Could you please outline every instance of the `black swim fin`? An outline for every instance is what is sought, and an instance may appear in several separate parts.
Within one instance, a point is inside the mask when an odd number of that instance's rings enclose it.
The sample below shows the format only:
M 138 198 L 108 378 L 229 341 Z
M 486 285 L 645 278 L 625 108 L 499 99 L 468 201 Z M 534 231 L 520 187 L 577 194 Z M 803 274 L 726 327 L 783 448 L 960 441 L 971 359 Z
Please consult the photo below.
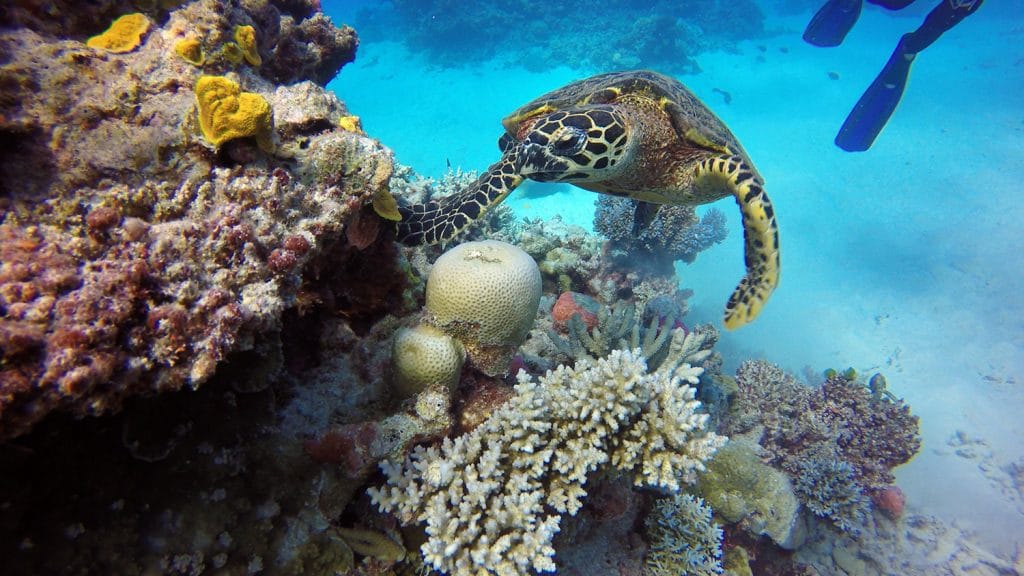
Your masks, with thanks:
M 803 39 L 810 44 L 822 47 L 832 47 L 840 45 L 859 17 L 862 7 L 862 0 L 829 0 L 813 17 L 803 33 Z
M 868 150 L 889 119 L 899 103 L 908 79 L 910 68 L 915 55 L 904 50 L 901 44 L 892 55 L 884 68 L 858 101 L 844 122 L 835 140 L 836 145 L 846 151 L 864 151 Z

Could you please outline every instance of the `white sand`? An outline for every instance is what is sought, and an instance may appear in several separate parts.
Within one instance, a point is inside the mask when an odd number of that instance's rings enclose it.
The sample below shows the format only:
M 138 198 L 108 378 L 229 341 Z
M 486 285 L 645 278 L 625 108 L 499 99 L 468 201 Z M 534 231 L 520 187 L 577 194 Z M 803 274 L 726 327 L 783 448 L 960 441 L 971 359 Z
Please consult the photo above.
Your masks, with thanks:
M 917 58 L 905 99 L 871 151 L 850 155 L 831 143 L 848 110 L 885 63 L 900 34 L 914 28 L 920 20 L 869 9 L 840 49 L 812 48 L 799 39 L 804 19 L 771 20 L 768 26 L 782 34 L 742 46 L 739 54 L 706 54 L 699 58 L 703 74 L 681 78 L 731 126 L 764 176 L 782 228 L 783 282 L 761 317 L 752 325 L 724 336 L 719 347 L 732 368 L 744 358 L 764 357 L 796 372 L 853 366 L 864 374 L 883 371 L 893 392 L 907 399 L 922 421 L 924 447 L 919 457 L 897 471 L 912 511 L 932 514 L 976 532 L 981 545 L 1007 558 L 1024 542 L 1024 469 L 1015 485 L 1008 465 L 1024 466 L 1024 240 L 1024 103 L 1024 16 L 1020 2 L 992 2 Z M 462 70 L 435 68 L 394 44 L 363 44 L 357 63 L 346 67 L 331 86 L 363 121 L 365 130 L 395 150 L 399 160 L 426 175 L 441 176 L 447 163 L 479 171 L 498 158 L 499 119 L 524 102 L 581 75 L 565 68 L 539 74 L 488 65 Z M 741 236 L 735 207 L 726 199 L 718 205 L 730 217 L 730 239 L 679 270 L 685 286 L 695 290 L 693 319 L 719 322 L 722 305 L 742 274 Z M 590 226 L 594 195 L 567 186 L 534 184 L 517 191 L 508 201 L 523 216 L 563 215 L 569 221 Z M 959 430 L 969 441 L 958 453 L 948 442 Z M 712 87 L 732 94 L 729 106 Z

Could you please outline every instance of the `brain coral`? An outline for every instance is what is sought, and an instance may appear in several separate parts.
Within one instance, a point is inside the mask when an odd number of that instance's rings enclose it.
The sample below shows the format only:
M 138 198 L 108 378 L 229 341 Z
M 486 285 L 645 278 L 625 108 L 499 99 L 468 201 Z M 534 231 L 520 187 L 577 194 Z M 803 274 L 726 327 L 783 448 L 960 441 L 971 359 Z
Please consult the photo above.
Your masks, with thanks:
M 435 324 L 462 342 L 471 360 L 482 371 L 493 376 L 505 371 L 514 352 L 525 339 L 533 325 L 538 310 L 542 284 L 539 270 L 533 259 L 524 251 L 507 243 L 492 240 L 460 244 L 442 255 L 434 265 L 428 277 L 426 291 L 426 308 Z
M 412 396 L 431 386 L 453 387 L 457 384 L 465 355 L 464 349 L 460 343 L 443 332 L 431 326 L 424 324 L 401 330 L 394 337 L 392 352 L 392 363 L 394 371 L 394 386 L 400 397 Z

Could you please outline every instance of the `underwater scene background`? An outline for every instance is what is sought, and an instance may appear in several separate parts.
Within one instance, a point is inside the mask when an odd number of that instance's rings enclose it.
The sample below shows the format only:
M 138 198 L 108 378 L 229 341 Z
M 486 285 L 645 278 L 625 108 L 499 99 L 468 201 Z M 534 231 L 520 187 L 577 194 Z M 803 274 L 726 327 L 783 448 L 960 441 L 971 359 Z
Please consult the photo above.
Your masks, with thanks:
M 5 574 L 721 574 L 735 575 L 1024 574 L 1024 310 L 1019 189 L 1024 176 L 1024 4 L 990 0 L 918 55 L 898 109 L 867 152 L 845 152 L 832 139 L 906 33 L 918 27 L 940 0 L 920 0 L 897 12 L 868 3 L 839 47 L 813 47 L 800 37 L 822 2 L 815 0 L 704 2 L 218 0 L 55 2 L 22 0 L 0 7 L 0 563 Z M 405 246 L 396 221 L 442 197 L 477 187 L 501 154 L 502 119 L 541 95 L 597 73 L 651 69 L 682 82 L 729 128 L 763 181 L 779 226 L 781 271 L 778 287 L 751 323 L 726 331 L 721 310 L 745 271 L 743 224 L 735 200 L 663 206 L 643 227 L 633 199 L 593 193 L 566 183 L 526 181 L 453 240 L 432 246 Z

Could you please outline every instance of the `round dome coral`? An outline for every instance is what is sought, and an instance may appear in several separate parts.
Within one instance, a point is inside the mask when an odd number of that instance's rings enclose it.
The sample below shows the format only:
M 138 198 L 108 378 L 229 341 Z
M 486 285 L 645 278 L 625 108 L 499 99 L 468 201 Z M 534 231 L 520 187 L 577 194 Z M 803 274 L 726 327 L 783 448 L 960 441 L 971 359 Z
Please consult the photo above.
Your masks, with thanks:
M 428 277 L 426 289 L 426 308 L 435 324 L 449 334 L 461 341 L 474 365 L 488 375 L 495 376 L 506 371 L 512 356 L 528 335 L 538 311 L 542 282 L 537 265 L 526 252 L 513 245 L 498 241 L 489 240 L 461 244 L 444 253 L 436 262 Z
M 397 394 L 404 398 L 413 396 L 430 387 L 435 386 L 451 389 L 457 384 L 465 357 L 464 349 L 460 343 L 443 332 L 431 326 L 422 324 L 411 328 L 402 329 L 394 336 L 392 352 L 392 363 L 394 371 L 394 387 Z

